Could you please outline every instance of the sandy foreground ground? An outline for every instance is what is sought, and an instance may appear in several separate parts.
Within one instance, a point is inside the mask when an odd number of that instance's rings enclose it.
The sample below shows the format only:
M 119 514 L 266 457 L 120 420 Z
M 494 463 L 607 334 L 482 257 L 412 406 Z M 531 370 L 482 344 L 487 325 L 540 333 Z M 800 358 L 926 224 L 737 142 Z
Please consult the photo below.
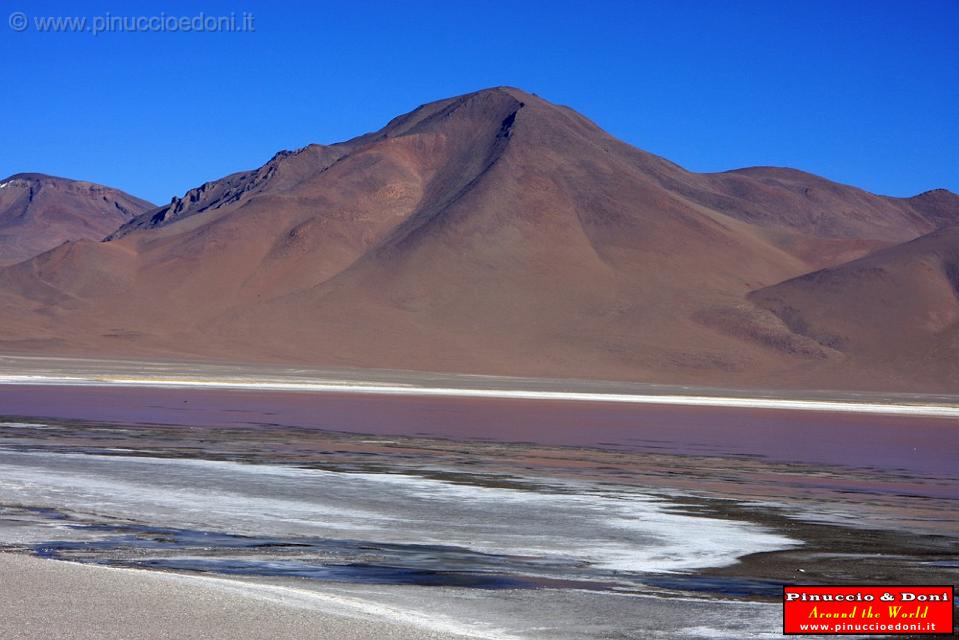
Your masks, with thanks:
M 439 634 L 419 628 L 360 617 L 339 616 L 321 610 L 306 591 L 216 579 L 58 562 L 7 553 L 0 555 L 0 636 L 6 640 L 54 638 L 61 640 L 153 640 L 188 638 L 195 640 L 271 639 L 406 640 L 464 638 L 469 636 Z

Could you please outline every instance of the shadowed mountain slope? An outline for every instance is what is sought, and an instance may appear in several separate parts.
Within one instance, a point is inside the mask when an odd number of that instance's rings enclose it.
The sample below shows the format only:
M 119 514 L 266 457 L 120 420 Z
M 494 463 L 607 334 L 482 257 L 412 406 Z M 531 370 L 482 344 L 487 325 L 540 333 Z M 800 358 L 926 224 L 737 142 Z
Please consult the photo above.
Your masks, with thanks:
M 750 300 L 777 315 L 796 334 L 810 337 L 819 343 L 841 351 L 877 371 L 884 371 L 890 386 L 908 386 L 909 378 L 933 372 L 944 388 L 959 389 L 959 287 L 959 226 L 950 226 L 846 264 L 814 272 L 750 294 Z

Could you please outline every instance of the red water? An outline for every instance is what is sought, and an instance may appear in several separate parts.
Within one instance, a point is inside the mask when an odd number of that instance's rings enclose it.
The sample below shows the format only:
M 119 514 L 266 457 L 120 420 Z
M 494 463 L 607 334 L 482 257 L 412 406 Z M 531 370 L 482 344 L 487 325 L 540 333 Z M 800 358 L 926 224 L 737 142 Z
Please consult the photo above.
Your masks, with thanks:
M 779 461 L 834 464 L 904 470 L 910 473 L 955 478 L 959 475 L 959 419 L 783 410 L 623 404 L 573 401 L 418 397 L 410 396 L 208 390 L 33 386 L 0 386 L 0 415 L 95 420 L 122 423 L 150 423 L 196 425 L 271 424 L 383 435 L 425 435 L 455 439 L 479 439 L 559 445 L 611 447 L 633 451 L 715 455 L 755 455 Z

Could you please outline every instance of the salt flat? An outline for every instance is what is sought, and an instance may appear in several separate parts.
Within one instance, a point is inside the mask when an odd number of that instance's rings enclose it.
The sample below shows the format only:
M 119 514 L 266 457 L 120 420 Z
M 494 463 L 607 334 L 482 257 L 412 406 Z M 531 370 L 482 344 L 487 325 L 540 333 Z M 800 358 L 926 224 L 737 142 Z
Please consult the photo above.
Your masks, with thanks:
M 856 393 L 796 392 L 659 385 L 608 381 L 547 379 L 429 373 L 405 371 L 344 369 L 317 370 L 263 366 L 224 365 L 9 356 L 0 356 L 0 384 L 15 385 L 92 386 L 140 388 L 181 388 L 326 393 L 350 393 L 445 397 L 542 400 L 816 411 L 895 415 L 959 417 L 959 397 L 938 395 Z

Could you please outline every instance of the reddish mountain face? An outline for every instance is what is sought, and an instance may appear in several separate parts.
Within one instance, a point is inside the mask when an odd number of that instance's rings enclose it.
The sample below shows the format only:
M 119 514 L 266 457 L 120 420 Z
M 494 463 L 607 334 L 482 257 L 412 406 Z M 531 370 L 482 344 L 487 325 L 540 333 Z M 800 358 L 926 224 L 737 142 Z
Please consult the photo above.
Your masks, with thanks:
M 759 306 L 774 312 L 795 334 L 807 336 L 826 347 L 839 351 L 886 376 L 886 387 L 909 387 L 909 377 L 932 371 L 944 389 L 959 389 L 959 298 L 959 226 L 950 226 L 925 235 L 917 239 L 879 251 L 849 263 L 811 273 L 751 293 L 748 298 Z
M 55 247 L 67 241 L 85 239 L 99 240 L 133 217 L 154 205 L 118 190 L 87 182 L 70 180 L 32 173 L 14 175 L 0 181 L 0 265 L 14 264 Z
M 843 265 L 959 223 L 959 198 L 948 192 L 931 192 L 909 199 L 885 198 L 794 170 L 759 168 L 699 175 L 616 140 L 579 114 L 513 88 L 496 88 L 421 106 L 373 133 L 343 143 L 282 152 L 259 169 L 213 181 L 131 219 L 104 242 L 73 242 L 0 272 L 0 350 L 199 358 L 728 385 L 941 388 L 952 363 L 943 362 L 918 377 L 894 376 L 901 362 L 882 359 L 882 341 L 852 349 L 852 342 L 824 340 L 760 294 L 803 275 Z M 932 343 L 951 331 L 948 325 L 931 332 Z

